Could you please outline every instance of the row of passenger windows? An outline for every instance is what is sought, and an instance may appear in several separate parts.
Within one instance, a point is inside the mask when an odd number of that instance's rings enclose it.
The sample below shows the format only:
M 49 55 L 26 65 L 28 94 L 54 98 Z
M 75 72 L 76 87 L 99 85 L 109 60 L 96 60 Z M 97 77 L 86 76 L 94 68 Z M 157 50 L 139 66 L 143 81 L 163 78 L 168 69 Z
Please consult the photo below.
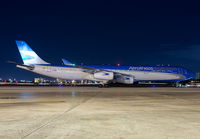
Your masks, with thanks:
M 182 68 L 174 68 L 168 67 L 170 68 L 166 67 L 155 67 L 151 70 L 143 70 L 138 68 L 137 70 L 137 68 L 131 69 L 128 70 L 131 71 L 142 71 L 157 72 L 163 72 L 176 73 L 183 74 L 187 74 L 187 70 Z
M 69 70 L 69 71 L 72 70 L 79 70 L 75 68 L 60 68 L 48 67 L 44 67 L 42 68 L 48 71 L 62 71 L 66 70 L 64 71 Z
M 153 70 L 143 70 L 145 71 L 160 72 L 167 72 L 174 73 L 187 74 L 187 70 L 180 68 L 172 68 L 168 67 L 170 68 L 160 67 L 154 67 Z M 68 70 L 69 71 L 74 70 L 78 70 L 80 69 L 72 68 L 61 68 L 47 67 L 42 68 L 45 69 L 48 71 L 62 71 L 66 70 L 64 71 Z M 113 71 L 119 72 L 122 70 L 114 70 Z M 142 71 L 140 70 L 134 69 L 133 72 L 134 70 L 137 71 Z

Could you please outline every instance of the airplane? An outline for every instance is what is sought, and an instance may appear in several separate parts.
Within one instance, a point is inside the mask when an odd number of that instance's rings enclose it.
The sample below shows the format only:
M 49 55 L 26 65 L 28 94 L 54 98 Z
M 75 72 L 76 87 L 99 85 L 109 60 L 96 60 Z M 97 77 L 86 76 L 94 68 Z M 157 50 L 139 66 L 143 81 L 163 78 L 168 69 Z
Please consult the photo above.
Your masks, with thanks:
M 14 64 L 19 68 L 27 70 L 36 73 L 50 77 L 55 78 L 66 80 L 85 80 L 98 81 L 103 86 L 112 83 L 133 84 L 134 82 L 145 81 L 149 81 L 172 82 L 177 82 L 191 79 L 195 77 L 194 73 L 186 69 L 181 67 L 163 66 L 136 66 L 106 65 L 77 65 L 73 64 L 67 60 L 62 59 L 64 65 L 54 65 L 47 62 L 40 58 L 31 48 L 25 41 L 20 41 L 19 39 L 16 43 L 22 59 L 24 64 L 20 64 L 15 62 L 9 61 L 9 63 Z

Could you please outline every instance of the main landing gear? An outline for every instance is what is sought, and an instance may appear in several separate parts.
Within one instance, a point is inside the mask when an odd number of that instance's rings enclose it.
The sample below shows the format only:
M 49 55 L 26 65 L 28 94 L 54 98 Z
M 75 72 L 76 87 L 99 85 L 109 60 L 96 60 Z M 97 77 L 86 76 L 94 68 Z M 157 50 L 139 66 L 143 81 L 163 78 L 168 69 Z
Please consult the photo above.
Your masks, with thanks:
M 98 87 L 101 88 L 106 88 L 110 87 L 109 84 L 107 84 L 101 83 L 103 84 L 99 84 Z

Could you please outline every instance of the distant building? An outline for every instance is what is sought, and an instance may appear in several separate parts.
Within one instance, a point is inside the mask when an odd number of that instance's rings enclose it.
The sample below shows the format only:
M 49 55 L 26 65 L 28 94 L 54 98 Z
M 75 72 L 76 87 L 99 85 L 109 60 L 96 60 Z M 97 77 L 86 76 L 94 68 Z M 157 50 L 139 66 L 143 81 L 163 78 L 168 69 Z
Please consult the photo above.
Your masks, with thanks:
M 57 77 L 56 81 L 59 85 L 60 84 L 66 83 L 66 80 L 58 79 Z
M 195 78 L 196 80 L 200 80 L 200 72 L 196 72 L 196 77 Z
M 43 83 L 44 81 L 44 79 L 42 78 L 34 78 L 34 83 Z

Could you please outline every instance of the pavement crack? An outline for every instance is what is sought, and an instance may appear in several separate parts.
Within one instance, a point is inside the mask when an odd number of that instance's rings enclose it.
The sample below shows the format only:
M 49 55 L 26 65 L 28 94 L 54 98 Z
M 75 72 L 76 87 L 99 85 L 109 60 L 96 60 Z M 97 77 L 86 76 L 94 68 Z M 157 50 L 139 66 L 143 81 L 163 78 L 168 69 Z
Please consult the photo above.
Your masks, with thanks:
M 97 96 L 97 94 L 96 92 L 93 96 L 89 97 L 86 99 L 85 99 L 81 102 L 73 106 L 62 113 L 60 114 L 55 117 L 54 117 L 45 123 L 33 130 L 29 133 L 22 137 L 21 139 L 24 139 L 35 133 L 41 129 L 52 123 L 60 118 L 65 114 L 68 113 L 76 108 L 82 104 L 83 104 L 90 100 L 96 96 Z

